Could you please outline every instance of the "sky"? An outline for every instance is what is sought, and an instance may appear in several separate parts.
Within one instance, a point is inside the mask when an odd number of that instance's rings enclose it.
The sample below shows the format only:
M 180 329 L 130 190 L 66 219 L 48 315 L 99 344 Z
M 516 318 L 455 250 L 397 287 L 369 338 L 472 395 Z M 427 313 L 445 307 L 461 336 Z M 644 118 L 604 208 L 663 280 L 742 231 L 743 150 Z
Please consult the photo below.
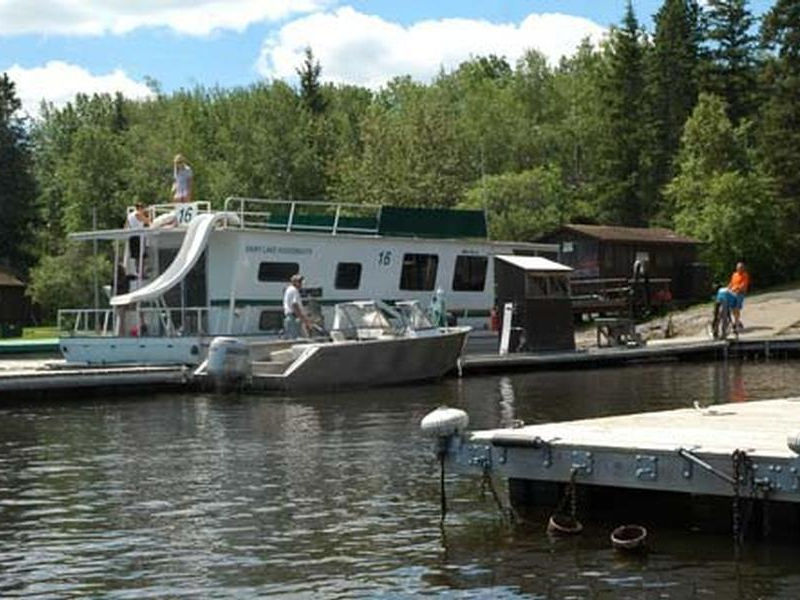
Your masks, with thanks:
M 553 61 L 572 53 L 582 38 L 600 40 L 611 25 L 621 22 L 626 0 L 98 0 L 0 0 L 0 71 L 9 75 L 26 112 L 34 117 L 43 98 L 61 107 L 78 93 L 119 92 L 130 98 L 151 98 L 154 84 L 165 93 L 197 86 L 231 88 L 277 78 L 297 85 L 295 69 L 302 64 L 305 47 L 310 47 L 321 65 L 323 81 L 354 84 L 377 90 L 394 76 L 407 75 L 426 83 L 443 69 L 450 70 L 471 57 L 493 53 L 505 57 L 512 65 L 527 49 L 536 48 Z M 639 21 L 649 29 L 662 0 L 632 0 Z M 751 0 L 750 9 L 758 15 L 770 7 L 770 0 Z

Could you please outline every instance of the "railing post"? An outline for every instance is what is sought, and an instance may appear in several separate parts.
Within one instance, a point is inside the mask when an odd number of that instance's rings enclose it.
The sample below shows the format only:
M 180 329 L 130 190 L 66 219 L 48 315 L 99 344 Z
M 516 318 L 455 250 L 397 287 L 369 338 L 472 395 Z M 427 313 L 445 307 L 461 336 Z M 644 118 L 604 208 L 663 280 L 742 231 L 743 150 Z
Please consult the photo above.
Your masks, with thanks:
M 295 202 L 292 202 L 290 206 L 290 210 L 289 215 L 287 220 L 287 224 L 286 231 L 289 232 L 291 231 L 291 227 L 293 222 L 293 218 L 295 209 Z
M 339 217 L 340 219 L 341 204 L 337 204 L 336 207 L 335 217 L 334 221 L 332 235 L 336 235 L 338 227 Z

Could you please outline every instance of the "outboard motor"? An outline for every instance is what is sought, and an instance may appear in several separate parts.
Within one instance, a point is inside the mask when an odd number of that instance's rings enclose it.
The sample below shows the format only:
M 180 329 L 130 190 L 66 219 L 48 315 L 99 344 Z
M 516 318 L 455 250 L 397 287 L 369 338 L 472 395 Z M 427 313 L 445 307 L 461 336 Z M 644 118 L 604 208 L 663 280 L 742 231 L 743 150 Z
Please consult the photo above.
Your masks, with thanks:
M 251 376 L 251 367 L 250 348 L 245 342 L 237 338 L 227 337 L 215 337 L 211 342 L 209 347 L 206 371 L 217 388 L 225 390 L 243 382 Z

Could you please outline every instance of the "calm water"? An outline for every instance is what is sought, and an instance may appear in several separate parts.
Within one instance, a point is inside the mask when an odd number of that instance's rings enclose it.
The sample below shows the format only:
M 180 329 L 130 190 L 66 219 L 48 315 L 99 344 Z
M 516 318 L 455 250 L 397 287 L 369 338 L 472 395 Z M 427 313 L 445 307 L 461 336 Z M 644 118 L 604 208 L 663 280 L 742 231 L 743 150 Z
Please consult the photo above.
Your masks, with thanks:
M 438 468 L 418 427 L 420 419 L 440 402 L 466 409 L 475 428 L 495 427 L 517 418 L 529 423 L 682 406 L 698 401 L 752 400 L 800 394 L 800 363 L 776 362 L 735 365 L 668 365 L 449 380 L 433 385 L 334 395 L 287 398 L 246 396 L 161 395 L 5 405 L 0 409 L 0 596 L 55 598 L 247 597 L 473 598 L 800 598 L 800 547 L 773 544 L 749 545 L 737 562 L 729 537 L 658 531 L 654 552 L 641 561 L 621 561 L 607 545 L 608 531 L 590 528 L 581 538 L 553 543 L 543 533 L 543 523 L 504 525 L 489 494 L 481 496 L 479 482 L 467 477 L 448 477 L 450 512 L 443 532 L 439 527 Z

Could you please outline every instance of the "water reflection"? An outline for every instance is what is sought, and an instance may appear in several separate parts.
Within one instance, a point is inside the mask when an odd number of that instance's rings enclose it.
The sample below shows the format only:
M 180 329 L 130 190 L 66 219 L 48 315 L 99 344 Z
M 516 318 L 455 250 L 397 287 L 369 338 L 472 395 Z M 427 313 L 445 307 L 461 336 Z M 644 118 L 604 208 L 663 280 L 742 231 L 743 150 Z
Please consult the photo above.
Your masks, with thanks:
M 771 545 L 750 547 L 737 564 L 728 539 L 657 531 L 655 550 L 643 564 L 620 561 L 609 548 L 607 529 L 599 525 L 577 540 L 551 542 L 544 534 L 544 519 L 508 527 L 489 494 L 480 495 L 479 481 L 453 476 L 447 478 L 449 512 L 444 537 L 439 528 L 438 466 L 418 427 L 421 417 L 441 403 L 466 409 L 475 428 L 506 426 L 518 419 L 531 423 L 731 401 L 792 395 L 800 382 L 796 363 L 656 365 L 582 372 L 545 372 L 511 376 L 452 379 L 433 385 L 304 397 L 158 396 L 28 404 L 6 402 L 0 409 L 0 596 L 204 597 L 213 596 L 413 597 L 423 594 L 450 597 L 545 597 L 684 598 L 715 596 L 736 598 L 793 597 L 800 586 L 794 549 Z
M 515 417 L 515 394 L 512 380 L 508 377 L 500 377 L 498 383 L 500 399 L 500 422 L 497 424 L 501 427 L 510 427 L 518 423 Z

